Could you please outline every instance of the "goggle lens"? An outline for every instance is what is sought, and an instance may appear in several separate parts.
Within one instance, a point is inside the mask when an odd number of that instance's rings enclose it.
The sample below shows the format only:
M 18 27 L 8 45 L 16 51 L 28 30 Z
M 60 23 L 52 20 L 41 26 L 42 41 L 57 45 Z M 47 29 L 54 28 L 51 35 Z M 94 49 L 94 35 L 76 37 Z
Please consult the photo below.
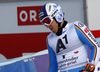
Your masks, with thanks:
M 43 25 L 47 25 L 47 26 L 51 25 L 52 21 L 49 17 L 46 17 L 41 21 Z

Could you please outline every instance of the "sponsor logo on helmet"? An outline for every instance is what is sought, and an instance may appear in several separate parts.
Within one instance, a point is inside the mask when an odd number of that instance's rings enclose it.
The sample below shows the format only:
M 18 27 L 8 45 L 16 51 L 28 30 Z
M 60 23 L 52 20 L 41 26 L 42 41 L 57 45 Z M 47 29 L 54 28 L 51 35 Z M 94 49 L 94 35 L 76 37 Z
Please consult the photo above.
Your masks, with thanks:
M 39 15 L 39 19 L 42 20 L 44 15 L 44 12 L 40 12 Z
M 53 14 L 50 16 L 54 17 L 55 17 L 55 18 L 58 23 L 62 21 L 63 19 L 63 12 L 60 6 L 56 5 L 52 6 L 54 7 Z
M 51 17 L 55 17 L 53 16 L 59 11 L 57 10 L 51 15 Z

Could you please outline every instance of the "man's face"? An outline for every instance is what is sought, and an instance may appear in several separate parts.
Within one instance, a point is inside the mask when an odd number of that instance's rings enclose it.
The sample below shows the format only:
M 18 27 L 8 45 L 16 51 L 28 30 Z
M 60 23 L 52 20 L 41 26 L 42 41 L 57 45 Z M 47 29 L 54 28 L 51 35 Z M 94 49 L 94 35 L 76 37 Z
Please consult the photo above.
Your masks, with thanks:
M 53 21 L 50 26 L 45 26 L 48 28 L 54 33 L 57 33 L 58 31 L 58 26 L 57 22 L 53 19 Z

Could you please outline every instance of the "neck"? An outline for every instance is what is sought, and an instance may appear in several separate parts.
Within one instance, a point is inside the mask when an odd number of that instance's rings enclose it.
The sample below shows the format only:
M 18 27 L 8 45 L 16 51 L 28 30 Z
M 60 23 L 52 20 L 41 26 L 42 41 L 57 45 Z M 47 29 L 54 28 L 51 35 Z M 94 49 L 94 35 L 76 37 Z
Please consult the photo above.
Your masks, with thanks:
M 64 23 L 64 21 L 61 22 L 61 28 Z
M 59 24 L 58 25 L 58 32 L 55 34 L 58 36 L 62 34 L 62 29 L 66 26 L 67 22 L 68 21 L 63 21 Z

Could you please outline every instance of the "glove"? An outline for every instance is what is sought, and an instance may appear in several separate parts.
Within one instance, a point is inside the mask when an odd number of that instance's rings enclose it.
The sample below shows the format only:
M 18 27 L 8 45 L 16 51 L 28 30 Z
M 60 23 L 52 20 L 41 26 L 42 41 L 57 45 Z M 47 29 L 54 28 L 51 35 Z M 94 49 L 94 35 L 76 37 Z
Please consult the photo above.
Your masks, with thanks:
M 95 68 L 95 66 L 96 65 L 90 63 L 86 64 L 85 68 L 82 70 L 78 72 L 94 72 Z

